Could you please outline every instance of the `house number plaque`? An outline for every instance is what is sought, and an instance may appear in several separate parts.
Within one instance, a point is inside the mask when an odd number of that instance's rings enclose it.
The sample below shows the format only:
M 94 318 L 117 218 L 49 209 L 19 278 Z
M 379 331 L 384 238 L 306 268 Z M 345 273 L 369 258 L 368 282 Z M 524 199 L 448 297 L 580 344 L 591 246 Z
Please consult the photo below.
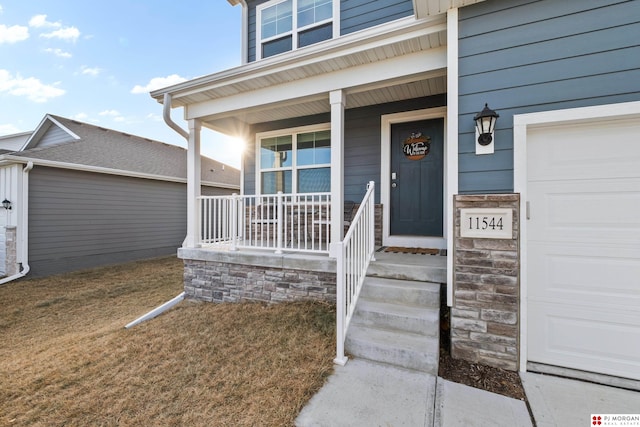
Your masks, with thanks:
M 460 222 L 460 237 L 465 238 L 507 239 L 512 239 L 513 221 L 513 213 L 511 209 L 505 208 L 471 208 L 469 209 L 461 209 Z

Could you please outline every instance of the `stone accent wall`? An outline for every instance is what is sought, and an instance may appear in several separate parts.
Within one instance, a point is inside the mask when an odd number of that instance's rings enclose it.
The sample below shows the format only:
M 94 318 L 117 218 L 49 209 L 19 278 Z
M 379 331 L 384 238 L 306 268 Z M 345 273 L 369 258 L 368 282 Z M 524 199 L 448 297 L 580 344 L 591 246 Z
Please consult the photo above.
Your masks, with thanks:
M 17 254 L 17 226 L 5 226 L 5 243 L 6 247 L 5 258 L 5 275 L 10 276 L 14 275 L 18 273 Z
M 257 257 L 250 260 L 241 254 L 235 253 L 220 254 L 192 249 L 183 251 L 179 255 L 184 261 L 184 289 L 187 297 L 210 302 L 238 302 L 251 301 L 274 302 L 301 300 L 317 300 L 336 303 L 336 285 L 335 262 L 333 268 L 325 266 L 318 268 L 313 267 L 314 262 L 300 257 L 290 260 L 283 256 L 267 254 L 258 256 L 265 262 L 256 262 Z
M 459 195 L 454 198 L 455 229 L 453 303 L 451 310 L 451 347 L 452 357 L 514 371 L 518 370 L 519 338 L 520 253 L 519 246 L 519 219 L 520 199 L 519 194 L 496 194 L 494 195 Z M 460 208 L 495 208 L 509 208 L 513 210 L 513 234 L 511 239 L 460 238 Z

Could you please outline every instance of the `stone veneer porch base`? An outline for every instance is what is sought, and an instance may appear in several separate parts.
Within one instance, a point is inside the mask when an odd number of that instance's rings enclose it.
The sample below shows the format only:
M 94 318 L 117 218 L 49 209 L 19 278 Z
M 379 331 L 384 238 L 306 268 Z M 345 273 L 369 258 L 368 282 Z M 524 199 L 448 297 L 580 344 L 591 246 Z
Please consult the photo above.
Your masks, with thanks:
M 184 260 L 184 286 L 186 297 L 211 302 L 232 302 L 251 301 L 274 302 L 305 300 L 320 300 L 336 303 L 336 272 L 335 260 L 323 255 L 277 254 L 270 251 L 229 251 L 204 248 L 190 249 L 180 248 L 177 256 Z

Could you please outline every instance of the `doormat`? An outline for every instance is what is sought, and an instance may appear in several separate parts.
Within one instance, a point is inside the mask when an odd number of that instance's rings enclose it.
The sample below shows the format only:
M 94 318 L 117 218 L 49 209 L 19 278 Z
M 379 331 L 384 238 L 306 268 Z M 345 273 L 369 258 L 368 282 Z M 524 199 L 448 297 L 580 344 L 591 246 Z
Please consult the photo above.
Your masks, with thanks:
M 392 247 L 385 247 L 383 252 L 399 253 L 410 254 L 433 255 L 440 255 L 441 251 L 440 249 L 430 248 L 405 247 L 390 246 Z

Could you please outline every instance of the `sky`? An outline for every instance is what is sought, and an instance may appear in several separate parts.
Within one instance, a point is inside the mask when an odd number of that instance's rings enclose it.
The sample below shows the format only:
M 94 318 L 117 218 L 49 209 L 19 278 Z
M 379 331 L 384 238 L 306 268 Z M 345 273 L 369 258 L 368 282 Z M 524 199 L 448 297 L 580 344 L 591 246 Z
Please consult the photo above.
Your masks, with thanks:
M 162 121 L 162 106 L 149 96 L 149 91 L 241 65 L 241 6 L 232 6 L 225 0 L 125 0 L 96 1 L 78 0 L 0 0 L 0 136 L 34 130 L 47 114 L 57 115 L 184 147 L 187 142 Z M 202 154 L 237 167 L 240 159 L 237 141 L 212 131 L 202 129 Z M 172 118 L 187 131 L 187 123 L 183 118 L 183 109 L 173 109 Z

